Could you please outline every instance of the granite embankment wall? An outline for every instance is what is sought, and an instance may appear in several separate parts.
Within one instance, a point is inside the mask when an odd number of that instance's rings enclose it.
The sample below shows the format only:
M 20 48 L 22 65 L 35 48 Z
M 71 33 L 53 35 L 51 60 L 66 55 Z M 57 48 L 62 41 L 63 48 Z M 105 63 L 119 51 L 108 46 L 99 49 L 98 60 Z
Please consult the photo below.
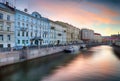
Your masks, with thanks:
M 41 57 L 54 54 L 58 52 L 60 52 L 64 50 L 64 49 L 68 47 L 69 46 L 61 46 L 57 47 L 53 47 L 43 48 L 30 49 L 26 49 L 18 51 L 3 52 L 0 52 L 0 67 L 3 66 L 16 63 L 21 62 L 28 60 L 29 60 Z

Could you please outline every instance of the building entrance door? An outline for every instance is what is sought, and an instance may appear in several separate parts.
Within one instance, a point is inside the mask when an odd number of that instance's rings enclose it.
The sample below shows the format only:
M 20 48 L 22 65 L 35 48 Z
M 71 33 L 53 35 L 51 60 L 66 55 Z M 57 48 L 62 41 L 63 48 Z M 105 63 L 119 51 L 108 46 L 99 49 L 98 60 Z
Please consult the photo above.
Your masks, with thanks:
M 60 43 L 60 40 L 57 40 L 57 45 L 61 44 Z
M 3 48 L 3 44 L 0 44 L 0 48 Z
M 38 45 L 39 43 L 39 41 L 37 40 L 35 40 L 35 44 Z
M 8 44 L 7 47 L 10 48 L 11 46 L 11 44 Z

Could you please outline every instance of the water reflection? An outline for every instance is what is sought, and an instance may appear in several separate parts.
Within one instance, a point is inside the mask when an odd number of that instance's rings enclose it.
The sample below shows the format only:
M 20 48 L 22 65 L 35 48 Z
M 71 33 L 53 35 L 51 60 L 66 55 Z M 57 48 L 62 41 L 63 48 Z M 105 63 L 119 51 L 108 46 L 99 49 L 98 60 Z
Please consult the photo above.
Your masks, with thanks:
M 120 71 L 118 68 L 120 68 L 120 66 L 119 62 L 115 57 L 112 51 L 112 48 L 107 46 L 101 46 L 99 47 L 95 47 L 90 49 L 90 53 L 87 53 L 87 55 L 89 54 L 90 54 L 90 57 L 89 58 L 85 58 L 86 55 L 85 54 L 82 54 L 80 55 L 65 67 L 55 70 L 54 73 L 46 77 L 43 77 L 45 78 L 41 81 L 102 81 L 100 80 L 109 81 L 119 81 L 120 79 L 120 75 L 119 77 Z M 91 53 L 92 51 L 93 52 L 95 53 L 92 53 L 92 56 Z
M 0 68 L 0 81 L 38 81 L 42 79 L 42 77 L 47 75 L 51 73 L 53 72 L 51 71 L 57 69 L 61 66 L 63 66 L 68 63 L 73 59 L 77 56 L 76 55 L 72 55 L 72 54 L 68 56 L 68 54 L 64 54 L 62 53 L 60 54 L 59 54 L 51 56 L 38 59 L 30 61 L 29 61 L 22 63 L 6 67 Z
M 91 48 L 87 51 L 84 50 L 76 54 L 68 54 L 62 53 L 55 55 L 38 59 L 14 65 L 8 67 L 0 68 L 0 81 L 120 81 L 120 62 L 116 56 L 114 55 L 112 47 L 106 46 L 97 46 L 99 47 L 95 47 Z

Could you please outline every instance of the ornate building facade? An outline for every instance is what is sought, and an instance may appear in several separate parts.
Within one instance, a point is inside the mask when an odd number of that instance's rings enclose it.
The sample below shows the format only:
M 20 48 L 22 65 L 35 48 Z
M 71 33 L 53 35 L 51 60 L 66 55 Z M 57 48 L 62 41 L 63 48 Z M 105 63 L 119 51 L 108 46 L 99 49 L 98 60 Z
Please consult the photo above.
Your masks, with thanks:
M 6 4 L 0 3 L 0 48 L 13 47 L 14 47 L 14 39 L 15 41 L 14 36 L 14 16 L 15 12 L 14 8 L 10 7 Z

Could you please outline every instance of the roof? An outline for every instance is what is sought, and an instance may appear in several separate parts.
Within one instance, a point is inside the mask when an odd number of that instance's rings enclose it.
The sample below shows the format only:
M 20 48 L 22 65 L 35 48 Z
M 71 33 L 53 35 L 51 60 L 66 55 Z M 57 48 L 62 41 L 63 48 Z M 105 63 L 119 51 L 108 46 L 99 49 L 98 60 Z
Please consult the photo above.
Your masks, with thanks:
M 15 13 L 15 8 L 13 8 L 5 4 L 1 3 L 0 4 L 0 10 L 5 11 L 11 13 L 15 14 L 13 13 Z
M 100 35 L 102 34 L 96 33 L 93 34 L 96 35 Z
M 81 30 L 83 30 L 94 31 L 94 30 L 86 28 L 82 28 Z
M 37 12 L 32 12 L 32 14 L 31 15 L 37 18 L 41 18 L 42 16 Z
M 47 18 L 43 17 L 37 18 L 32 15 L 35 13 L 40 16 L 41 16 L 38 12 L 34 12 L 31 14 L 29 14 L 23 11 L 16 9 L 15 8 L 15 12 L 17 12 L 28 16 L 33 18 L 45 20 L 49 20 Z

